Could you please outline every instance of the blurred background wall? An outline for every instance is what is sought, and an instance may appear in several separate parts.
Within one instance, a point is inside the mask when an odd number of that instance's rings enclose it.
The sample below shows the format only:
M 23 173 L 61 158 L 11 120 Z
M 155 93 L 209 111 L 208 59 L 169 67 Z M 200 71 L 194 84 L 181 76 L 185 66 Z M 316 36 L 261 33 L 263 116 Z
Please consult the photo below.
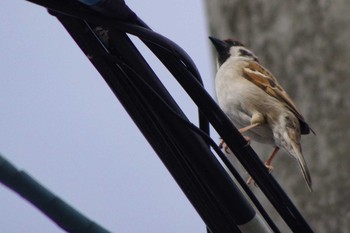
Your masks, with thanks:
M 312 174 L 314 191 L 310 194 L 305 184 L 296 163 L 284 152 L 280 153 L 274 162 L 274 175 L 294 201 L 316 232 L 350 232 L 350 203 L 346 200 L 350 195 L 350 183 L 349 179 L 350 161 L 349 151 L 350 127 L 350 42 L 350 13 L 350 1 L 343 0 L 327 1 L 284 1 L 272 0 L 268 1 L 220 0 L 206 0 L 210 34 L 219 38 L 234 38 L 239 40 L 255 52 L 263 65 L 269 69 L 277 78 L 295 102 L 317 135 L 308 135 L 302 137 L 303 151 Z M 265 159 L 272 149 L 258 144 L 253 144 L 253 148 Z M 259 194 L 257 187 L 255 191 Z

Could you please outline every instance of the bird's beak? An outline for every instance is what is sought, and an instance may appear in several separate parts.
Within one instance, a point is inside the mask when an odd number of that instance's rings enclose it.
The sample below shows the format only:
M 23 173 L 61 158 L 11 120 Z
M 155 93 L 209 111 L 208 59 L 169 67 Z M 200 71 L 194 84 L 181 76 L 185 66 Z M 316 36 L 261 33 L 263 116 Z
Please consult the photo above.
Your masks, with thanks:
M 227 50 L 227 44 L 226 42 L 216 38 L 209 36 L 209 38 L 215 47 L 218 53 L 220 53 L 226 50 Z

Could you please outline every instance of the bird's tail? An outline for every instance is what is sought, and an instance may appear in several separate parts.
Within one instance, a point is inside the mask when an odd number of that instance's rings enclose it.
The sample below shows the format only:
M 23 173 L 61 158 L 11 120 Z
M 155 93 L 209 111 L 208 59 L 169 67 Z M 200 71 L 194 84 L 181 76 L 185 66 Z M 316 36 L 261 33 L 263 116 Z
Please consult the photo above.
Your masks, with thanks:
M 292 153 L 293 155 L 297 160 L 300 168 L 302 172 L 304 178 L 307 184 L 310 191 L 310 192 L 314 191 L 312 189 L 312 182 L 308 167 L 307 166 L 306 162 L 302 154 L 302 152 L 301 145 L 293 142 L 292 144 L 293 150 L 294 153 Z

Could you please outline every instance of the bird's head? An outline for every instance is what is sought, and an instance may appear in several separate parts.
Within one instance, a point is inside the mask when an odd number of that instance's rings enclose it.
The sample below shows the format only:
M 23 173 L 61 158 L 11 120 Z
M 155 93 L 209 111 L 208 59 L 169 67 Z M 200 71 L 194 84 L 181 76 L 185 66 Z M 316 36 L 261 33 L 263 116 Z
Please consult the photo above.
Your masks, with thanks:
M 218 39 L 213 37 L 209 37 L 209 38 L 215 47 L 216 51 L 217 51 L 218 55 L 217 59 L 219 68 L 229 57 L 241 58 L 245 60 L 249 60 L 259 62 L 259 61 L 256 55 L 251 51 L 244 46 L 241 42 L 234 40 L 231 39 L 221 40 Z

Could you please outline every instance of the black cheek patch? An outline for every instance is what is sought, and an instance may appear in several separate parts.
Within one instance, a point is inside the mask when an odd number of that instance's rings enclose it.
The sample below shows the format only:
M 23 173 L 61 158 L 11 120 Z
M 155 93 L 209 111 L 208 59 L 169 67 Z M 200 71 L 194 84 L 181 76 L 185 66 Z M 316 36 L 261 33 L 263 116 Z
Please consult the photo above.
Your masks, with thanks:
M 243 49 L 241 49 L 239 50 L 240 54 L 240 55 L 250 57 L 252 57 L 252 54 L 249 52 Z
M 218 61 L 220 67 L 230 56 L 228 53 L 224 52 L 220 53 L 219 53 L 218 57 Z

